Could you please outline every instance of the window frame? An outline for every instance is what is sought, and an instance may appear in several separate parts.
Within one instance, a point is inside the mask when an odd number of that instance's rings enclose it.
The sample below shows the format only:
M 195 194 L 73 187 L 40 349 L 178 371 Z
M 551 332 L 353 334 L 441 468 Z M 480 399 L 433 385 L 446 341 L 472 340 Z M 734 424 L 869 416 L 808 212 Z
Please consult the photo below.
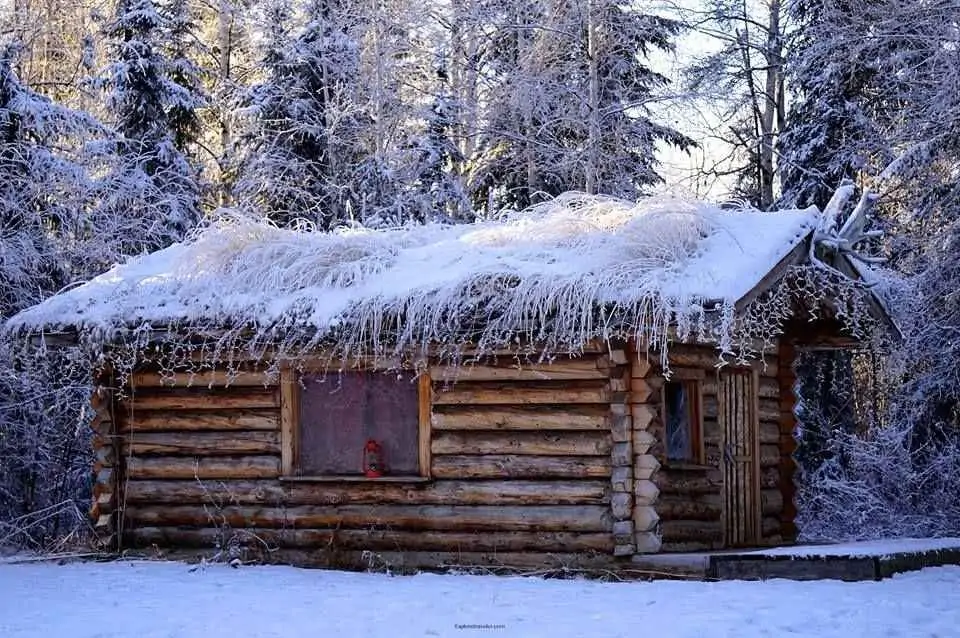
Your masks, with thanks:
M 341 370 L 335 363 L 325 361 L 323 365 L 297 367 L 287 364 L 280 366 L 280 430 L 281 458 L 280 479 L 292 481 L 341 482 L 423 482 L 431 480 L 432 385 L 432 381 L 427 369 L 420 370 L 416 378 L 418 409 L 418 431 L 417 452 L 419 471 L 415 474 L 390 475 L 373 478 L 357 475 L 321 474 L 304 475 L 300 473 L 300 399 L 303 388 L 301 376 Z M 388 372 L 385 368 L 372 367 L 344 367 L 342 373 Z
M 672 369 L 670 379 L 665 379 L 660 392 L 661 396 L 662 452 L 663 465 L 668 466 L 696 465 L 697 466 L 706 466 L 704 435 L 703 384 L 705 378 L 705 371 L 698 369 Z M 668 446 L 668 425 L 669 419 L 667 397 L 667 386 L 671 383 L 681 384 L 690 397 L 687 403 L 690 423 L 691 457 L 684 459 L 678 459 L 670 458 Z

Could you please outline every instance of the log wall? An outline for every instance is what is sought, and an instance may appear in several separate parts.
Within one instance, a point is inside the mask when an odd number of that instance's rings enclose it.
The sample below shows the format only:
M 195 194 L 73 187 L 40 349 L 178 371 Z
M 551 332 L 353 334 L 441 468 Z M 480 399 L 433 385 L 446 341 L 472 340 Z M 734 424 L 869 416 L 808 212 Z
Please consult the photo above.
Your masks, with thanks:
M 143 371 L 132 376 L 125 400 L 114 403 L 117 425 L 116 449 L 123 465 L 122 538 L 124 545 L 210 549 L 238 543 L 253 552 L 270 547 L 269 557 L 321 565 L 367 566 L 372 551 L 397 567 L 434 567 L 444 564 L 599 566 L 614 560 L 614 520 L 630 520 L 633 503 L 613 496 L 612 469 L 624 452 L 612 436 L 613 399 L 625 404 L 623 364 L 612 364 L 610 355 L 593 352 L 580 358 L 558 360 L 549 365 L 519 365 L 508 356 L 458 369 L 435 366 L 430 369 L 433 396 L 429 458 L 431 480 L 313 480 L 282 476 L 281 383 L 252 371 L 228 378 L 224 371 L 193 377 Z
M 638 353 L 635 344 L 628 345 L 629 359 L 630 392 L 628 402 L 631 421 L 633 444 L 633 488 L 635 505 L 633 519 L 635 553 L 655 553 L 661 550 L 660 521 L 656 506 L 661 491 L 655 480 L 660 464 L 657 454 L 659 450 L 657 424 L 657 391 L 651 363 L 645 353 Z
M 723 548 L 722 435 L 718 421 L 716 350 L 710 346 L 672 345 L 669 366 L 678 378 L 699 379 L 703 412 L 702 463 L 678 463 L 665 460 L 662 391 L 665 378 L 655 353 L 638 355 L 633 344 L 614 344 L 576 358 L 562 358 L 548 364 L 520 364 L 508 355 L 458 368 L 430 366 L 430 413 L 428 478 L 314 480 L 290 475 L 281 414 L 291 395 L 291 385 L 252 370 L 229 375 L 222 369 L 200 375 L 164 375 L 148 370 L 133 375 L 121 401 L 102 389 L 95 397 L 98 463 L 93 515 L 102 539 L 129 547 L 155 546 L 206 549 L 238 545 L 261 557 L 309 564 L 365 567 L 382 560 L 397 568 L 447 565 L 609 567 L 632 555 L 665 551 L 701 551 Z M 759 438 L 761 545 L 793 541 L 793 378 L 786 346 L 759 367 Z
M 794 543 L 797 537 L 795 497 L 796 488 L 795 483 L 796 463 L 793 456 L 797 449 L 795 408 L 796 404 L 796 376 L 794 368 L 796 351 L 794 346 L 782 341 L 779 351 L 779 365 L 777 378 L 779 385 L 780 411 L 779 427 L 780 435 L 779 442 L 780 452 L 779 483 L 783 508 L 781 519 L 780 537 L 783 543 Z
M 677 378 L 703 378 L 700 382 L 703 420 L 703 463 L 667 462 L 663 445 L 664 433 L 662 397 L 661 390 L 665 381 L 663 371 L 657 361 L 651 367 L 645 383 L 651 390 L 645 401 L 652 414 L 651 432 L 655 441 L 650 449 L 658 465 L 652 477 L 658 491 L 656 508 L 663 551 L 704 551 L 724 548 L 723 527 L 723 486 L 720 465 L 722 461 L 722 434 L 718 418 L 718 377 L 716 351 L 713 347 L 675 344 L 669 350 L 669 368 Z M 781 411 L 786 404 L 781 401 L 781 380 L 778 356 L 775 352 L 754 365 L 759 372 L 759 479 L 761 510 L 760 545 L 772 545 L 784 542 L 783 528 L 792 525 L 793 510 L 785 504 L 783 482 L 788 476 L 792 486 L 792 469 L 785 467 L 793 451 L 783 445 L 781 434 Z
M 118 546 L 120 530 L 120 490 L 122 483 L 120 479 L 121 466 L 116 435 L 116 423 L 112 388 L 113 382 L 109 374 L 104 374 L 96 381 L 91 403 L 94 415 L 91 427 L 93 431 L 94 467 L 93 501 L 89 513 L 94 526 L 95 542 L 101 548 L 109 549 Z

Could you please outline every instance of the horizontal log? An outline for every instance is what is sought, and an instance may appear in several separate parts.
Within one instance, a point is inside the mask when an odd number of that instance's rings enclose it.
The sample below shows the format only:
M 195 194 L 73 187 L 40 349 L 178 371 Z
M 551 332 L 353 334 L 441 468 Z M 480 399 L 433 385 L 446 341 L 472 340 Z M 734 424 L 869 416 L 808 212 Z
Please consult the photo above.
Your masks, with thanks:
M 635 352 L 630 352 L 630 376 L 633 378 L 644 378 L 648 376 L 653 366 L 653 361 L 646 353 L 642 354 L 639 354 Z
M 280 454 L 280 434 L 275 431 L 236 431 L 234 432 L 159 432 L 135 433 L 124 437 L 122 448 L 124 455 L 159 455 L 224 456 L 244 454 Z
M 765 469 L 771 468 L 776 469 L 775 466 L 779 466 L 778 456 L 780 451 L 777 446 L 769 445 L 760 445 L 760 468 L 761 472 Z M 703 448 L 705 453 L 704 464 L 708 467 L 720 467 L 723 462 L 720 446 L 714 445 L 708 445 Z M 776 456 L 772 451 L 777 449 Z
M 90 424 L 90 428 L 95 434 L 99 434 L 103 436 L 108 436 L 112 434 L 114 430 L 114 419 L 107 406 L 101 405 L 91 405 L 94 409 L 94 414 Z
M 676 381 L 689 380 L 704 381 L 708 373 L 702 368 L 690 368 L 675 366 L 671 366 L 670 371 L 670 381 Z
M 477 569 L 490 570 L 542 570 L 553 569 L 562 574 L 568 574 L 570 570 L 601 570 L 605 573 L 618 566 L 612 554 L 591 552 L 575 553 L 547 552 L 437 552 L 353 551 L 347 550 L 341 551 L 319 552 L 312 550 L 282 549 L 270 553 L 263 558 L 275 563 L 322 567 L 350 568 L 363 570 L 384 569 L 402 573 L 415 573 L 425 569 L 455 568 L 459 570 Z
M 631 378 L 629 401 L 634 404 L 645 404 L 652 401 L 656 401 L 657 398 L 651 378 Z
M 127 476 L 131 479 L 231 479 L 275 478 L 280 475 L 280 458 L 276 456 L 208 457 L 193 458 L 183 457 L 134 457 L 127 458 Z
M 780 400 L 780 386 L 778 380 L 775 378 L 764 376 L 760 376 L 759 397 L 765 399 Z M 716 396 L 718 391 L 716 377 L 706 379 L 702 387 L 702 391 L 704 395 Z
M 717 348 L 709 346 L 699 346 L 675 343 L 668 346 L 667 350 L 668 354 L 668 363 L 670 367 L 677 366 L 677 367 L 700 368 L 708 370 L 715 369 L 720 362 L 720 352 Z M 655 354 L 656 357 L 660 356 Z
M 634 542 L 635 534 L 633 522 L 629 520 L 616 520 L 613 525 L 612 534 L 616 545 L 629 544 Z
M 121 420 L 121 432 L 140 431 L 182 431 L 255 430 L 279 430 L 280 412 L 276 409 L 258 410 L 234 410 L 221 413 L 208 411 L 187 412 L 177 411 L 141 411 L 138 406 L 132 415 L 126 417 Z
M 279 407 L 279 389 L 269 390 L 249 388 L 222 391 L 204 388 L 195 388 L 191 389 L 176 389 L 168 391 L 157 390 L 147 394 L 139 393 L 124 401 L 127 414 L 135 416 L 138 410 L 221 410 L 271 408 Z
M 232 527 L 366 529 L 372 527 L 413 530 L 486 531 L 534 531 L 611 532 L 613 523 L 607 506 L 500 506 L 398 505 L 363 505 L 272 507 L 236 506 L 213 507 L 190 505 L 129 505 L 125 512 L 125 521 L 128 526 L 177 527 L 201 527 L 215 525 L 228 525 Z
M 703 423 L 704 443 L 718 445 L 722 434 L 722 429 L 718 421 L 711 419 L 704 419 Z
M 435 410 L 432 415 L 432 424 L 434 430 L 608 430 L 610 426 L 609 421 L 609 412 L 607 406 L 566 406 L 562 408 L 531 407 L 497 408 L 443 408 Z
M 706 370 L 715 369 L 720 362 L 720 352 L 716 347 L 685 344 L 671 344 L 668 348 L 669 366 L 705 368 Z M 762 359 L 752 359 L 749 363 L 765 377 L 776 377 L 779 372 L 778 358 L 776 354 L 767 352 Z M 725 357 L 725 361 L 730 361 L 730 357 Z M 651 356 L 658 357 L 654 352 Z
M 612 377 L 607 380 L 609 389 L 611 393 L 624 393 L 622 396 L 626 399 L 626 393 L 631 389 L 631 381 L 629 377 Z
M 761 489 L 761 511 L 764 516 L 775 516 L 779 521 L 779 516 L 783 510 L 784 503 L 782 494 L 779 489 Z
M 489 383 L 485 384 L 457 384 L 451 387 L 435 390 L 433 400 L 434 405 L 530 405 L 597 404 L 609 403 L 612 396 L 606 386 L 588 387 L 540 387 L 536 385 L 523 386 L 516 384 Z
M 716 395 L 704 395 L 702 399 L 703 419 L 717 422 L 719 417 L 719 402 Z
M 597 456 L 576 457 L 572 456 L 484 455 L 486 456 L 435 455 L 432 460 L 432 476 L 439 479 L 510 478 L 609 478 L 611 474 L 611 461 L 609 457 Z
M 759 421 L 779 422 L 781 416 L 778 402 L 770 399 L 759 399 Z M 717 420 L 719 412 L 719 406 L 718 399 L 714 396 L 703 396 L 703 414 L 705 419 Z
M 131 375 L 129 382 L 134 389 L 141 388 L 166 387 L 241 387 L 245 386 L 260 387 L 277 385 L 278 381 L 275 375 L 271 376 L 263 371 L 245 371 L 205 370 L 196 372 L 173 372 L 169 373 L 149 371 L 136 372 Z
M 781 456 L 779 446 L 762 444 L 760 447 L 760 468 L 779 467 Z
M 759 429 L 759 442 L 762 444 L 770 444 L 779 445 L 781 435 L 778 422 L 773 421 L 761 421 Z M 705 420 L 703 442 L 708 445 L 720 445 L 722 438 L 722 433 L 717 422 L 713 420 Z
M 781 476 L 779 467 L 768 467 L 764 468 L 761 468 L 759 477 L 761 489 L 779 489 L 781 485 Z
M 679 541 L 681 542 L 663 540 L 660 550 L 663 553 L 685 553 L 704 552 L 722 549 L 722 542 L 718 539 L 707 541 Z
M 425 484 L 406 484 L 367 482 L 345 484 L 331 483 L 286 483 L 273 480 L 249 481 L 212 481 L 205 483 L 194 480 L 129 480 L 125 488 L 125 498 L 131 504 L 211 504 L 262 505 L 414 504 L 433 505 L 602 505 L 610 502 L 610 483 L 599 480 L 540 481 L 511 480 L 471 481 L 436 481 Z
M 778 381 L 775 377 L 761 376 L 759 386 L 759 397 L 765 399 L 773 399 L 779 401 L 780 397 L 780 386 Z
M 611 366 L 626 366 L 630 361 L 627 350 L 622 342 L 616 343 L 611 342 L 607 353 Z
M 612 447 L 611 435 L 607 432 L 581 432 L 567 433 L 545 432 L 517 432 L 509 433 L 476 431 L 467 433 L 442 432 L 435 434 L 431 443 L 432 454 L 442 455 L 475 454 L 504 454 L 572 456 L 609 455 Z
M 780 437 L 779 423 L 775 421 L 761 421 L 759 429 L 759 442 L 762 444 L 768 444 L 779 445 Z
M 394 370 L 404 366 L 405 362 L 400 357 L 366 355 L 352 356 L 346 359 L 321 352 L 306 353 L 296 356 L 286 352 L 281 354 L 274 349 L 263 347 L 253 351 L 240 349 L 232 352 L 210 350 L 202 352 L 198 349 L 187 357 L 188 361 L 208 363 L 211 359 L 216 362 L 230 361 L 234 365 L 244 364 L 253 367 L 279 362 L 297 368 L 325 370 L 372 369 Z M 568 358 L 577 359 L 586 357 L 581 355 L 598 355 L 607 348 L 601 339 L 582 344 L 579 348 L 562 353 L 546 352 L 542 345 L 520 344 L 513 347 L 480 349 L 472 343 L 434 344 L 429 346 L 427 353 L 431 359 L 456 357 L 464 365 L 470 365 L 476 362 L 485 363 L 492 357 L 533 363 L 552 356 L 558 359 Z M 412 352 L 415 357 L 419 358 L 419 353 Z
M 106 467 L 111 467 L 117 465 L 117 447 L 114 441 L 108 438 L 98 436 L 93 439 L 94 466 L 99 468 Z
M 487 362 L 455 366 L 432 366 L 429 374 L 435 383 L 470 381 L 545 381 L 568 380 L 604 379 L 608 376 L 607 371 L 599 369 L 595 358 L 571 359 L 560 359 L 550 363 L 524 363 L 511 358 Z
M 714 494 L 700 495 L 694 497 L 684 496 L 662 495 L 654 505 L 661 521 L 674 521 L 678 520 L 699 521 L 717 521 L 721 519 L 722 503 L 722 495 L 718 492 Z
M 667 466 L 660 469 L 653 479 L 663 494 L 683 495 L 692 497 L 698 495 L 714 493 L 720 493 L 722 489 L 722 477 L 720 468 L 686 469 L 682 470 Z M 760 489 L 779 489 L 780 483 L 780 473 L 778 467 L 761 468 L 760 477 Z
M 634 541 L 635 553 L 642 554 L 649 554 L 661 552 L 662 547 L 662 539 L 658 532 L 638 532 L 634 534 Z
M 630 406 L 630 414 L 633 422 L 632 427 L 637 430 L 646 430 L 650 428 L 656 418 L 658 413 L 656 408 L 650 404 L 634 404 Z
M 163 527 L 133 528 L 129 537 L 134 546 L 189 547 L 208 548 L 225 545 L 228 538 L 240 543 L 265 543 L 273 547 L 286 547 L 306 549 L 362 549 L 374 551 L 452 551 L 481 552 L 512 551 L 577 552 L 595 551 L 608 553 L 613 551 L 613 536 L 607 533 L 537 532 L 487 532 L 479 533 L 424 530 L 414 531 L 372 529 L 366 530 L 334 529 L 266 529 L 260 528 L 218 529 L 214 528 L 186 529 Z
M 778 422 L 780 418 L 780 413 L 779 402 L 773 399 L 759 398 L 759 420 L 762 421 Z
M 761 536 L 766 537 L 780 534 L 781 528 L 781 522 L 778 517 L 764 516 L 761 522 Z
M 610 457 L 612 466 L 628 466 L 631 464 L 633 455 L 632 446 L 630 442 L 619 442 L 612 445 L 612 449 Z
M 698 495 L 714 493 L 720 493 L 722 486 L 722 478 L 721 471 L 717 468 L 698 470 L 680 470 L 664 467 L 654 477 L 654 481 L 660 489 L 661 495 L 679 494 L 691 497 Z
M 669 543 L 699 542 L 711 545 L 722 541 L 723 533 L 721 521 L 703 521 L 669 520 L 661 522 L 660 527 L 663 540 L 665 546 Z

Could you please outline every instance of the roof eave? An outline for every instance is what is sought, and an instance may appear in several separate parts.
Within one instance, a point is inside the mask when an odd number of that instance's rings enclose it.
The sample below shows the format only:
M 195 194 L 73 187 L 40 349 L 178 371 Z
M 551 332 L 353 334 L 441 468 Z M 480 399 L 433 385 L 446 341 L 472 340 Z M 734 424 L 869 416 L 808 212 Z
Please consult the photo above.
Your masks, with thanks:
M 742 312 L 757 299 L 774 288 L 779 281 L 783 278 L 791 267 L 801 264 L 808 260 L 810 243 L 813 232 L 812 230 L 769 271 L 758 283 L 735 303 L 735 312 Z
M 812 230 L 786 255 L 749 291 L 735 303 L 736 312 L 741 312 L 760 297 L 774 288 L 791 267 L 809 262 L 809 254 L 814 232 Z M 880 323 L 898 339 L 902 339 L 902 333 L 893 318 L 883 299 L 871 288 L 867 287 L 866 303 L 872 317 Z M 853 281 L 863 282 L 863 276 L 845 253 L 835 253 L 830 265 Z

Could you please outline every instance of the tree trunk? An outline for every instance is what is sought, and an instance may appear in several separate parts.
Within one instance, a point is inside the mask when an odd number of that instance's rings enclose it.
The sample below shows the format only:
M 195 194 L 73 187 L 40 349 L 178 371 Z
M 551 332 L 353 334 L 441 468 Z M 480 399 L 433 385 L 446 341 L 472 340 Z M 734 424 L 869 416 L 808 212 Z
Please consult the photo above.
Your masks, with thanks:
M 766 64 L 765 76 L 764 104 L 761 122 L 760 171 L 761 209 L 769 209 L 775 201 L 774 181 L 776 176 L 775 149 L 776 140 L 781 128 L 783 119 L 783 76 L 782 39 L 780 23 L 781 0 L 770 0 L 768 6 L 768 20 L 767 41 L 764 55 Z
M 587 0 L 587 51 L 589 67 L 588 89 L 589 113 L 586 166 L 585 167 L 585 191 L 589 194 L 596 194 L 598 189 L 597 178 L 599 167 L 598 156 L 599 152 L 600 122 L 599 86 L 600 82 L 598 62 L 596 12 L 593 0 Z

